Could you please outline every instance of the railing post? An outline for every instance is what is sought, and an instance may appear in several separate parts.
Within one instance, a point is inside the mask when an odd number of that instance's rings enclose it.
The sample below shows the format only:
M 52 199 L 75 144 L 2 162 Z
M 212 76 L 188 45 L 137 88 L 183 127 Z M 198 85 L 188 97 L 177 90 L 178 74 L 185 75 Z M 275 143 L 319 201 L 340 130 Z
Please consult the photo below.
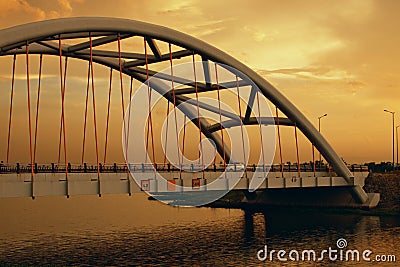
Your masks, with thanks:
M 16 163 L 16 167 L 17 171 L 16 169 L 18 175 L 20 172 L 20 164 L 18 163 Z
M 55 173 L 55 164 L 53 163 L 51 163 L 51 172 L 54 173 Z
M 84 173 L 88 172 L 87 171 L 87 163 L 84 163 Z
M 71 163 L 69 163 L 67 164 L 68 172 L 71 172 L 72 167 L 71 169 Z
M 34 163 L 34 172 L 35 174 L 38 173 L 38 167 L 37 163 Z
M 115 162 L 113 165 L 113 170 L 116 174 L 117 170 L 117 165 Z

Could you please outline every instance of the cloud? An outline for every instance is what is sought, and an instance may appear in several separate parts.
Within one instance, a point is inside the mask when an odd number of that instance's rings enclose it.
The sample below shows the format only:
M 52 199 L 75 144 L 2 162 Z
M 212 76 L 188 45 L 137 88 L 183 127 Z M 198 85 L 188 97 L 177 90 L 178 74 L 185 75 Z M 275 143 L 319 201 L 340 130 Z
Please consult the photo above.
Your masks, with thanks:
M 338 69 L 327 66 L 308 66 L 310 67 L 298 68 L 290 68 L 270 70 L 257 70 L 258 73 L 263 76 L 274 76 L 291 78 L 306 79 L 310 79 L 330 81 L 338 80 L 345 81 L 350 85 L 359 87 L 366 85 L 363 82 L 355 80 L 355 75 L 348 73 L 348 71 L 344 69 Z
M 67 17 L 73 15 L 73 4 L 80 4 L 84 3 L 84 0 L 67 0 L 47 1 L 39 2 L 35 5 L 25 0 L 9 0 L 7 1 L 0 1 L 0 8 L 2 11 L 0 14 L 0 27 L 4 28 L 20 24 L 36 21 L 61 17 Z M 18 16 L 14 15 L 18 13 Z
M 85 1 L 83 0 L 57 0 L 57 6 L 53 8 L 55 9 L 47 12 L 47 18 L 51 18 L 68 17 L 73 15 L 73 10 L 72 3 L 76 3 L 81 4 Z
M 71 6 L 71 4 L 69 0 L 59 0 L 57 1 L 60 7 L 60 8 L 64 14 L 69 15 L 71 14 L 73 10 Z
M 227 24 L 229 20 L 216 20 L 214 21 L 210 21 L 199 24 L 193 25 L 189 25 L 184 28 L 185 31 L 199 38 L 209 35 L 215 34 L 222 31 L 226 29 L 226 24 Z
M 30 5 L 27 1 L 23 0 L 11 0 L 7 1 L 0 1 L 0 8 L 2 11 L 0 14 L 0 22 L 2 25 L 7 24 L 11 24 L 6 22 L 9 22 L 13 23 L 15 21 L 24 21 L 22 20 L 30 21 L 34 21 L 41 20 L 45 19 L 45 12 L 41 9 L 37 7 Z M 16 13 L 19 16 L 15 16 Z
M 329 28 L 332 36 L 337 40 L 341 40 L 345 45 L 334 50 L 321 54 L 315 58 L 313 64 L 323 66 L 327 65 L 339 69 L 345 70 L 353 75 L 349 82 L 349 85 L 357 88 L 363 85 L 353 82 L 353 80 L 360 81 L 369 85 L 365 87 L 369 97 L 375 101 L 387 101 L 391 102 L 400 97 L 400 91 L 394 89 L 400 86 L 400 78 L 396 73 L 400 73 L 400 54 L 397 49 L 400 45 L 400 37 L 398 33 L 400 22 L 397 18 L 397 11 L 400 7 L 399 1 L 361 1 L 360 3 L 352 2 L 350 6 L 356 5 L 359 8 L 354 8 L 349 11 L 344 12 L 333 18 L 320 20 L 321 26 Z M 359 17 L 355 18 L 347 13 L 354 13 L 354 10 L 359 10 L 361 19 Z
M 243 29 L 244 31 L 250 33 L 252 37 L 253 40 L 257 42 L 270 41 L 274 41 L 276 36 L 279 34 L 277 30 L 274 30 L 268 33 L 262 30 L 258 30 L 254 27 L 252 27 L 247 25 L 243 27 Z
M 165 7 L 159 8 L 161 9 L 157 11 L 158 14 L 163 15 L 168 15 L 181 16 L 185 14 L 186 15 L 189 13 L 199 13 L 199 9 L 195 8 L 196 7 L 192 5 L 190 1 L 186 1 L 184 2 L 178 2 L 171 5 L 171 3 L 169 3 L 169 5 Z
M 349 85 L 355 88 L 358 88 L 366 86 L 367 85 L 363 82 L 354 80 L 350 80 L 346 83 Z

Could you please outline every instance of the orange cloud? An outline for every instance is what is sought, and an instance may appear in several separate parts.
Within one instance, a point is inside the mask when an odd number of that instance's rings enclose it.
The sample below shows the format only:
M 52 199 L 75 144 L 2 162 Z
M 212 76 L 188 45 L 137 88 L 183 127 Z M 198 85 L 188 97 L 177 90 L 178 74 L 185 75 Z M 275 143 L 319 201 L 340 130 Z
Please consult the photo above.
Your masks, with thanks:
M 42 20 L 46 18 L 45 12 L 41 9 L 30 4 L 25 0 L 12 0 L 8 1 L 0 1 L 0 8 L 2 11 L 0 15 L 1 25 L 10 25 L 23 22 L 21 21 L 33 21 Z M 19 16 L 15 16 L 16 13 Z

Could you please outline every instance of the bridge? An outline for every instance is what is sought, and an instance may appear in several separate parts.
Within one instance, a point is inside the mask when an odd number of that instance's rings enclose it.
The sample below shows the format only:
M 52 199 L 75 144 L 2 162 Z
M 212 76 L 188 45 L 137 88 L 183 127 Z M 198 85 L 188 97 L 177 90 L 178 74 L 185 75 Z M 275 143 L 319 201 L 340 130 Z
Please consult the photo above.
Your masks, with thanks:
M 362 188 L 368 171 L 361 166 L 347 166 L 323 136 L 297 108 L 271 84 L 251 69 L 224 52 L 189 35 L 164 27 L 131 20 L 93 17 L 56 19 L 17 26 L 0 31 L 0 57 L 3 66 L 9 65 L 10 75 L 2 85 L 2 99 L 10 99 L 0 114 L 4 135 L 0 153 L 3 160 L 0 166 L 0 197 L 31 197 L 60 195 L 71 196 L 83 194 L 129 194 L 144 191 L 164 202 L 174 205 L 202 205 L 217 199 L 233 189 L 244 192 L 246 202 L 270 205 L 290 205 L 373 208 L 379 203 L 379 194 L 367 194 Z M 295 164 L 285 160 L 283 135 L 292 128 Z M 301 136 L 309 142 L 311 160 L 301 163 L 299 149 Z M 320 154 L 320 160 L 315 159 L 316 152 Z

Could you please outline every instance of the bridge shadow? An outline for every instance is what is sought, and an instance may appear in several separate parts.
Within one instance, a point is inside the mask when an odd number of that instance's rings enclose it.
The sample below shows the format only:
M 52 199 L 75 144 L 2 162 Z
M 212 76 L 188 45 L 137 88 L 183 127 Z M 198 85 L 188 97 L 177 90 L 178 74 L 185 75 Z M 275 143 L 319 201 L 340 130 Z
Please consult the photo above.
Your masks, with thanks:
M 286 236 L 297 235 L 300 233 L 309 233 L 316 232 L 320 233 L 327 232 L 344 233 L 353 234 L 359 236 L 366 235 L 375 229 L 384 229 L 400 227 L 400 216 L 370 216 L 337 210 L 306 209 L 290 208 L 281 209 L 279 208 L 268 208 L 260 210 L 244 209 L 244 217 L 243 236 L 246 241 L 250 241 L 255 238 L 261 238 L 260 234 L 264 238 L 270 238 L 276 236 Z

